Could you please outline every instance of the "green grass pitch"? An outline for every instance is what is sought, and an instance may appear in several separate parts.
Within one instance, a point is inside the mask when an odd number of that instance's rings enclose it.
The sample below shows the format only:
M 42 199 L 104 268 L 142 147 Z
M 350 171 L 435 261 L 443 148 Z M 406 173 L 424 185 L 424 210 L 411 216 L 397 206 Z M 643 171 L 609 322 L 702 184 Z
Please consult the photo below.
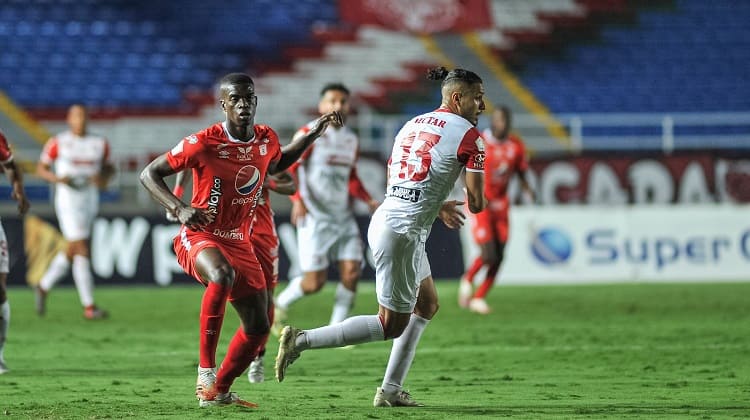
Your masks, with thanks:
M 391 342 L 364 344 L 348 350 L 330 349 L 305 352 L 290 369 L 283 385 L 274 381 L 272 367 L 278 343 L 272 336 L 266 362 L 267 383 L 250 385 L 242 375 L 232 388 L 244 398 L 261 404 L 255 411 L 236 407 L 199 409 L 194 396 L 197 356 L 197 316 L 202 289 L 197 286 L 164 288 L 98 288 L 98 303 L 112 312 L 111 319 L 94 323 L 82 319 L 74 289 L 57 289 L 51 293 L 47 318 L 39 319 L 34 313 L 31 289 L 11 288 L 12 322 L 5 357 L 12 372 L 0 377 L 0 418 L 195 418 L 456 419 L 509 417 L 520 418 L 750 418 L 750 283 L 577 286 L 573 287 L 501 287 L 493 289 L 489 301 L 496 311 L 489 316 L 474 315 L 456 308 L 456 282 L 438 282 L 442 308 L 426 330 L 406 385 L 416 399 L 428 405 L 423 408 L 376 409 L 371 406 L 373 395 L 382 378 Z M 330 314 L 333 287 L 329 284 L 322 293 L 304 299 L 291 309 L 290 321 L 299 327 L 314 327 L 326 322 Z M 354 312 L 370 314 L 376 310 L 373 284 L 362 284 Z M 237 316 L 228 307 L 219 352 L 220 359 L 237 324 Z

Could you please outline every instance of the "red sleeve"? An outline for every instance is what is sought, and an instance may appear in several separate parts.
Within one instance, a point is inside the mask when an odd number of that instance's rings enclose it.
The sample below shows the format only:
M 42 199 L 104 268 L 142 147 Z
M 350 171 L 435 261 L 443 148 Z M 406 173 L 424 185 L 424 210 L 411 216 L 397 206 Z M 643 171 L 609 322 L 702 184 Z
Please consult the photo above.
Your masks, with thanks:
M 352 167 L 348 186 L 349 194 L 353 197 L 366 202 L 369 202 L 372 198 L 368 191 L 367 191 L 357 173 L 356 167 Z
M 13 157 L 8 144 L 7 140 L 4 135 L 0 131 L 0 163 L 5 164 L 11 161 Z
M 476 128 L 473 127 L 467 131 L 461 141 L 457 150 L 457 159 L 466 166 L 466 170 L 470 172 L 484 172 L 485 148 L 483 140 L 479 132 Z
M 198 166 L 203 148 L 203 143 L 200 134 L 193 134 L 183 139 L 166 154 L 167 163 L 177 172 L 181 171 L 188 168 L 192 168 Z
M 40 158 L 41 162 L 49 165 L 53 163 L 58 157 L 58 141 L 56 137 L 52 137 L 45 145 L 42 151 Z

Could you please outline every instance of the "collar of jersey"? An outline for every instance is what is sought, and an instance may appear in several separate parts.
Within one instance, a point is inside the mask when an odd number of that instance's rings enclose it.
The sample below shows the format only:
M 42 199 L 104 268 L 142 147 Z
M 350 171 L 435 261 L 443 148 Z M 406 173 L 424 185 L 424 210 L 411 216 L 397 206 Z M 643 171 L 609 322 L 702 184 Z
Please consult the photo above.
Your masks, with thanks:
M 226 121 L 223 121 L 221 125 L 230 142 L 237 143 L 246 144 L 250 143 L 254 140 L 255 136 L 255 132 L 253 132 L 253 138 L 247 141 L 245 141 L 238 139 L 234 138 L 230 133 L 226 125 Z

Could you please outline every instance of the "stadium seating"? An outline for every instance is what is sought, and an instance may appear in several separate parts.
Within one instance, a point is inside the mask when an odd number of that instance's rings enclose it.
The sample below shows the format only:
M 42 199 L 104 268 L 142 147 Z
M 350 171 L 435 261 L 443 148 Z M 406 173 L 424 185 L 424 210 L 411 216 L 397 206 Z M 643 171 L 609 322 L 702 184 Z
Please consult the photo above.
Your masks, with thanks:
M 192 91 L 209 92 L 217 76 L 228 71 L 244 70 L 256 63 L 271 63 L 281 59 L 286 46 L 307 44 L 312 25 L 336 21 L 338 12 L 335 3 L 319 0 L 300 2 L 289 0 L 257 0 L 249 8 L 247 2 L 229 0 L 223 3 L 224 8 L 198 0 L 186 0 L 178 3 L 116 0 L 105 2 L 91 0 L 53 2 L 12 0 L 4 3 L 0 9 L 0 45 L 4 46 L 0 60 L 0 88 L 19 104 L 38 116 L 59 116 L 67 104 L 78 100 L 101 110 L 111 109 L 118 114 L 156 112 L 175 114 L 196 111 L 186 101 Z
M 527 61 L 520 74 L 525 84 L 553 111 L 568 113 L 609 112 L 685 112 L 734 111 L 750 109 L 750 89 L 743 79 L 750 64 L 750 4 L 744 2 L 688 0 L 676 0 L 671 8 L 655 10 L 640 10 L 635 24 L 606 25 L 601 30 L 599 39 L 594 42 L 574 43 L 566 47 L 562 56 L 538 56 Z

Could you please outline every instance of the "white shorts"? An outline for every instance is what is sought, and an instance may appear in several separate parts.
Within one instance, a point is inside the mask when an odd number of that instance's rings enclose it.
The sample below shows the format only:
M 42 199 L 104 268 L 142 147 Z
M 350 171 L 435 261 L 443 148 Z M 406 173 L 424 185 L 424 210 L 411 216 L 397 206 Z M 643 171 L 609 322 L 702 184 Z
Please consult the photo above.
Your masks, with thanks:
M 5 274 L 9 273 L 9 254 L 8 245 L 5 233 L 3 228 L 0 223 L 0 272 Z
M 300 268 L 302 272 L 313 272 L 327 269 L 330 263 L 329 259 L 335 261 L 361 261 L 363 257 L 363 246 L 358 227 L 356 222 L 352 217 L 338 222 L 315 219 L 308 213 L 303 220 L 297 227 L 297 237 Z
M 415 307 L 421 282 L 432 275 L 425 250 L 427 234 L 399 233 L 394 231 L 385 223 L 385 219 L 381 212 L 376 212 L 371 221 L 368 231 L 368 241 L 372 252 L 375 265 L 377 298 L 380 305 L 398 313 L 411 313 Z
M 92 225 L 95 218 L 98 212 L 99 202 L 98 191 L 94 188 L 88 188 L 80 191 L 59 185 L 56 190 L 55 201 L 55 207 L 60 229 L 65 239 L 69 241 L 76 241 L 90 238 Z

